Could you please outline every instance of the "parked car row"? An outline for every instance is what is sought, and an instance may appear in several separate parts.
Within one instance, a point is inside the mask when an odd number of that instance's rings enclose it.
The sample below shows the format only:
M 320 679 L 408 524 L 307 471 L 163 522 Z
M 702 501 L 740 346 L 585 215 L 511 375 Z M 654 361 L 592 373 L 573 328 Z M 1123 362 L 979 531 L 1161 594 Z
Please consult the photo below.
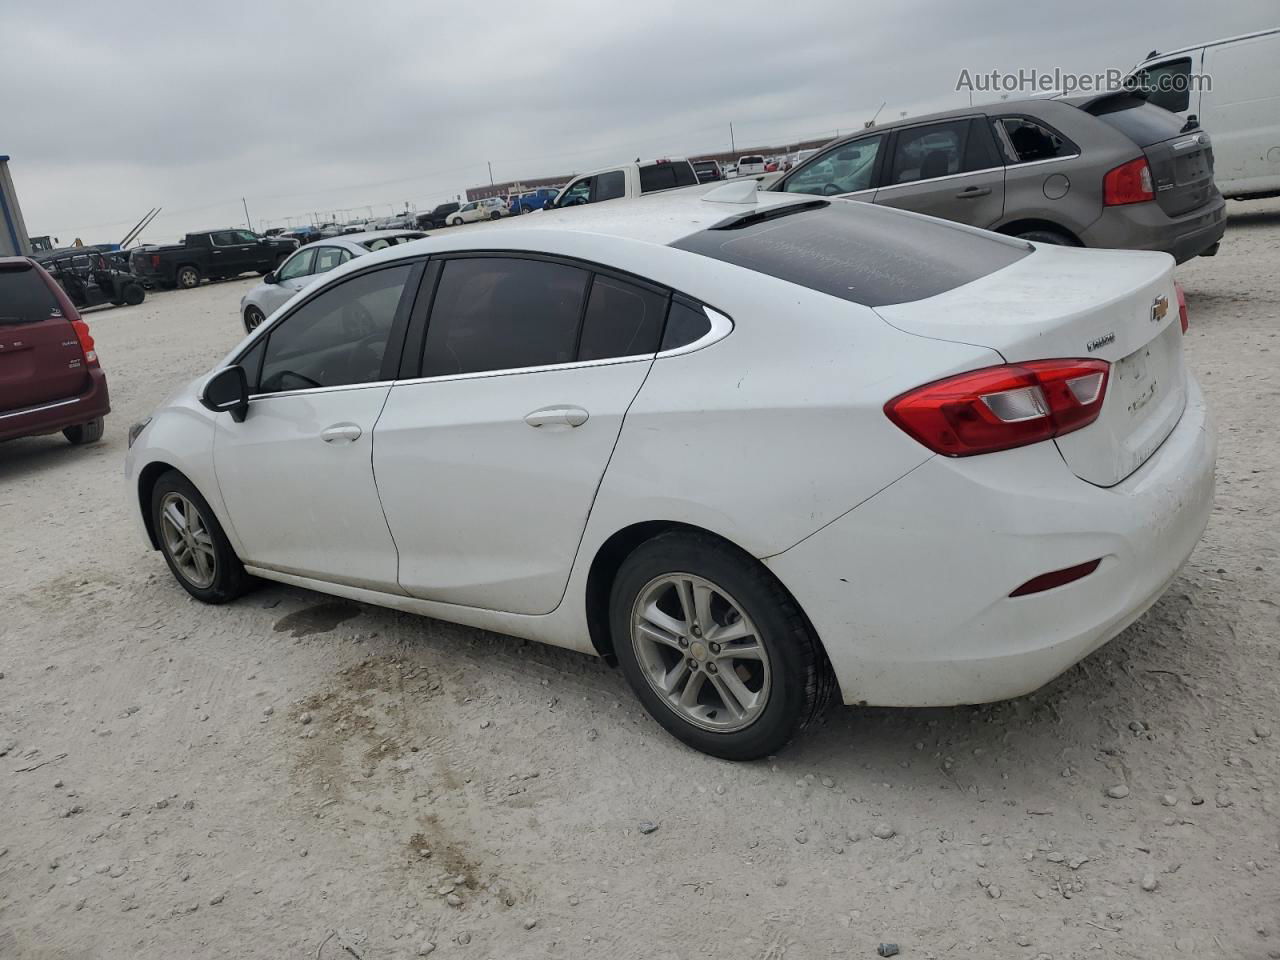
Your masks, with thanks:
M 130 262 L 134 273 L 139 277 L 160 287 L 192 289 L 204 279 L 216 280 L 238 276 L 247 272 L 266 273 L 275 267 L 300 245 L 297 240 L 283 236 L 265 237 L 240 228 L 189 232 L 180 244 L 161 246 L 140 246 L 131 252 Z

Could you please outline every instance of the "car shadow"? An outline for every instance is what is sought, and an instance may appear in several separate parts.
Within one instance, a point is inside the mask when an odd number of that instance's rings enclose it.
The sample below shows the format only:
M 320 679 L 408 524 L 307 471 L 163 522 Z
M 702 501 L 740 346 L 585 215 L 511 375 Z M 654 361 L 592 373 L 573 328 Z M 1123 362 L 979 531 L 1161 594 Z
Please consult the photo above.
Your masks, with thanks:
M 69 443 L 60 433 L 21 438 L 0 442 L 0 484 L 24 480 L 44 472 L 69 468 L 87 458 L 105 454 L 111 455 L 118 454 L 111 439 L 105 439 L 96 443 L 78 446 Z
M 1228 215 L 1228 229 L 1233 230 L 1244 228 L 1248 229 L 1261 227 L 1272 228 L 1280 224 L 1280 209 L 1273 210 L 1258 210 Z

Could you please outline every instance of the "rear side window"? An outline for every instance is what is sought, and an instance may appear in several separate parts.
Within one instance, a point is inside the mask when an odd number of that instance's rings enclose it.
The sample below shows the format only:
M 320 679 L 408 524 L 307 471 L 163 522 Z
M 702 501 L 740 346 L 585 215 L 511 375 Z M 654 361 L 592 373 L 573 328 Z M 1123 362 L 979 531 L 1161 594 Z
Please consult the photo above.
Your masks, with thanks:
M 258 393 L 268 393 L 376 382 L 381 378 L 383 358 L 402 294 L 412 268 L 408 263 L 370 273 L 334 285 L 298 308 L 270 331 L 265 350 Z
M 593 202 L 622 198 L 625 194 L 625 174 L 621 171 L 612 171 L 596 176 L 596 194 Z
M 662 163 L 640 167 L 640 183 L 642 192 L 647 192 L 697 184 L 697 178 L 690 164 L 686 162 Z
M 705 312 L 695 304 L 687 302 L 680 298 L 673 298 L 671 302 L 664 334 L 660 346 L 661 351 L 672 350 L 693 343 L 711 331 L 711 323 Z
M 666 296 L 614 278 L 597 275 L 592 283 L 584 318 L 577 359 L 583 361 L 650 354 L 657 350 L 667 304 Z
M 1028 244 L 979 233 L 943 221 L 910 217 L 892 209 L 845 201 L 814 201 L 790 213 L 769 218 L 752 217 L 696 233 L 671 244 L 676 247 L 782 279 L 842 299 L 872 307 L 914 301 L 935 296 L 1009 266 L 1032 252 Z
M 317 250 L 313 273 L 318 274 L 328 272 L 344 262 L 343 255 L 344 251 L 340 248 L 332 247 L 322 247 Z
M 997 121 L 1005 134 L 1013 151 L 1012 163 L 1025 163 L 1073 155 L 1078 152 L 1074 145 L 1050 129 L 1029 119 L 1020 117 L 1005 117 Z
M 901 130 L 896 136 L 888 185 L 931 179 L 961 173 L 970 124 L 968 120 L 957 120 Z
M 427 330 L 421 375 L 427 377 L 521 368 L 571 362 L 575 357 L 579 324 L 589 274 L 586 270 L 552 262 L 502 257 L 469 257 L 446 261 L 437 287 Z
M 36 322 L 62 315 L 58 302 L 49 286 L 35 269 L 27 268 L 14 270 L 0 269 L 0 325 L 11 325 Z

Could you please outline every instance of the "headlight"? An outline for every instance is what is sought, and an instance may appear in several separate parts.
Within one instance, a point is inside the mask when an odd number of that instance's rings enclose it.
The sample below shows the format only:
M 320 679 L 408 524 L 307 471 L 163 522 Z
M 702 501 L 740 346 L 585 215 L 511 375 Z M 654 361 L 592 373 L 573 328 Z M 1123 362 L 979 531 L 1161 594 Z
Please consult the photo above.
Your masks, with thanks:
M 128 447 L 132 447 L 136 439 L 151 421 L 152 418 L 149 417 L 141 421 L 135 423 L 131 425 L 128 431 Z

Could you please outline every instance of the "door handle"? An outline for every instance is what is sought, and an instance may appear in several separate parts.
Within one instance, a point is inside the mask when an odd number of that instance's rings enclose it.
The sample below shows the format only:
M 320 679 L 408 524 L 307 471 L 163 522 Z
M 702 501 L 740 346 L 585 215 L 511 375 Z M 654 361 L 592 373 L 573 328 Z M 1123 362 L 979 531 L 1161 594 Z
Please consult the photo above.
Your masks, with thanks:
M 329 427 L 322 431 L 319 437 L 327 443 L 344 442 L 353 442 L 361 436 L 362 432 L 358 425 L 350 423 L 341 423 Z
M 955 195 L 957 199 L 962 199 L 977 198 L 987 196 L 991 194 L 991 188 L 985 187 L 971 186 L 963 190 Z
M 566 426 L 571 428 L 580 426 L 588 420 L 589 412 L 579 407 L 567 405 L 561 405 L 542 408 L 529 413 L 524 418 L 525 422 L 532 427 L 539 428 L 545 426 Z

